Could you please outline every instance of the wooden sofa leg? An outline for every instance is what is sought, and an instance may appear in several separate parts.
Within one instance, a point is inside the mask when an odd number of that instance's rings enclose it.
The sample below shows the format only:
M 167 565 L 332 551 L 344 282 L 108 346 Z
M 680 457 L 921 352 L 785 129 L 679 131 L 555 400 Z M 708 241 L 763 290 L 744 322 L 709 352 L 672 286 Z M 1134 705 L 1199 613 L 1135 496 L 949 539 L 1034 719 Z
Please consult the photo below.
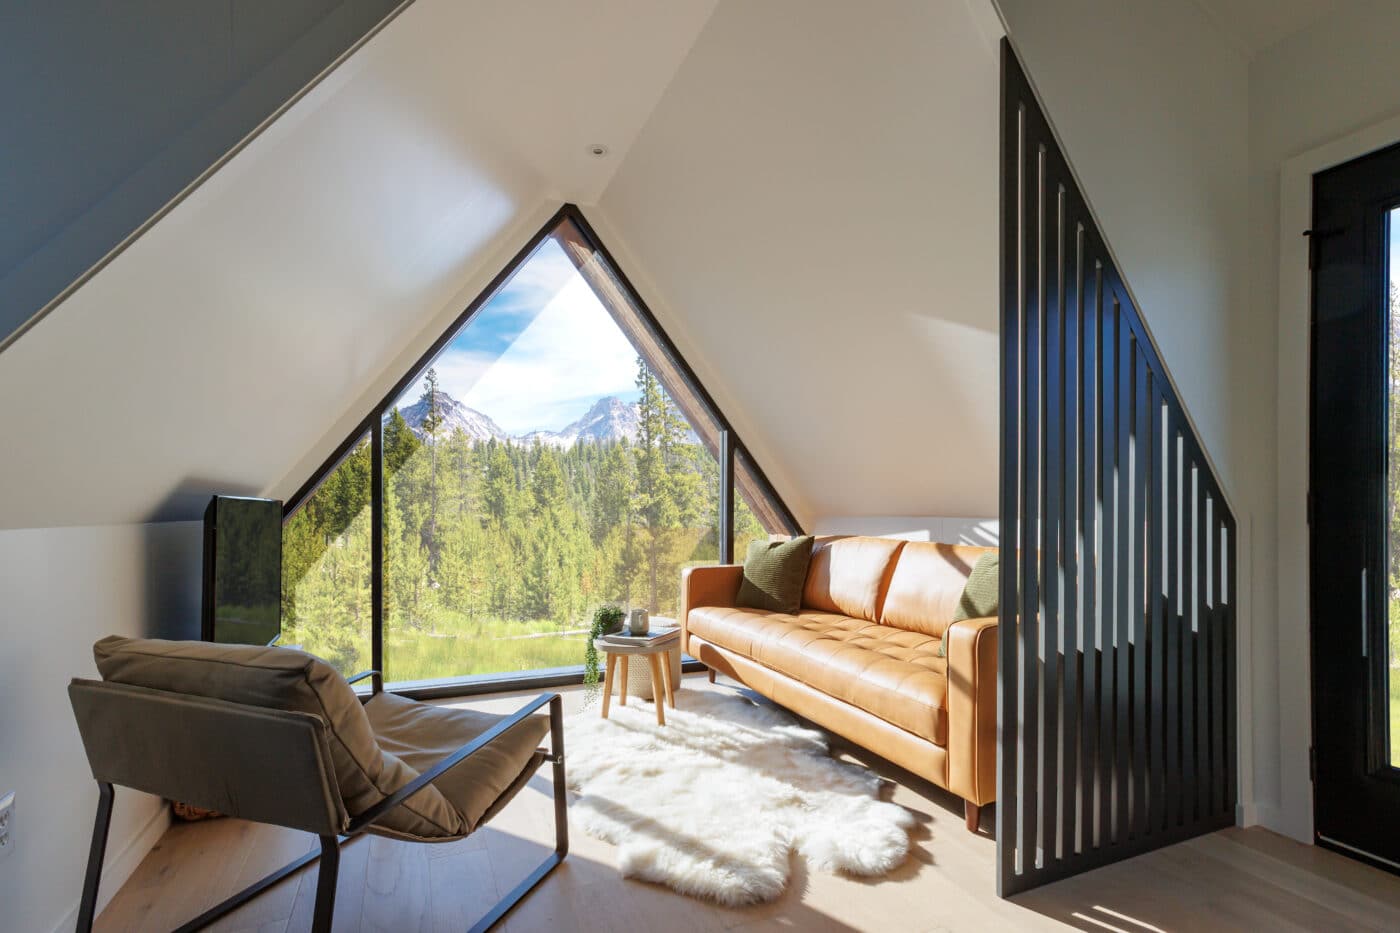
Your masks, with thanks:
M 965 800 L 965 820 L 968 831 L 975 833 L 979 832 L 981 806 Z

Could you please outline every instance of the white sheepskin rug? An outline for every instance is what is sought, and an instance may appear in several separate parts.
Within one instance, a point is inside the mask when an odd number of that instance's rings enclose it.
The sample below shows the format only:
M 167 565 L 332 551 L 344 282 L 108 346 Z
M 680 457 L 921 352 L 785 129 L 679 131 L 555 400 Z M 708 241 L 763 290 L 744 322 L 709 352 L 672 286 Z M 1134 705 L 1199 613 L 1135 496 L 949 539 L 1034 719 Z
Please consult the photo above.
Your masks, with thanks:
M 570 807 L 572 823 L 591 835 L 617 846 L 618 866 L 623 876 L 663 884 L 681 893 L 735 906 L 777 899 L 788 882 L 790 855 L 798 852 L 812 869 L 876 877 L 899 865 L 907 856 L 912 816 L 903 808 L 877 799 L 881 780 L 870 772 L 831 758 L 824 736 L 775 707 L 737 695 L 687 690 L 666 713 L 667 726 L 657 726 L 652 704 L 635 701 L 625 708 L 613 702 L 608 720 L 601 719 L 596 704 L 569 719 L 566 729 L 567 782 L 580 796 Z

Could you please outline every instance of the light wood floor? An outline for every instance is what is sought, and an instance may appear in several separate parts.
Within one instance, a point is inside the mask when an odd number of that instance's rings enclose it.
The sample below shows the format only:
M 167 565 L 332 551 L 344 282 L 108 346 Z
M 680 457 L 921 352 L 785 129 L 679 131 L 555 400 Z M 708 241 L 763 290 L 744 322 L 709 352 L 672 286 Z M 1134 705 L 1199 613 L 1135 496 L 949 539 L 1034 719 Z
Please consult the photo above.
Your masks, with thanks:
M 954 796 L 843 743 L 834 743 L 839 754 L 889 777 L 888 798 L 912 811 L 918 822 L 909 860 L 889 876 L 871 881 L 810 872 L 796 859 L 789 889 L 777 902 L 733 910 L 700 902 L 647 883 L 623 880 L 613 866 L 613 848 L 574 830 L 569 858 L 498 928 L 514 931 L 652 930 L 897 931 L 962 931 L 1070 929 L 1140 933 L 1185 930 L 1299 931 L 1304 930 L 1400 930 L 1400 879 L 1323 850 L 1304 846 L 1260 829 L 1228 830 L 1119 863 L 1006 901 L 994 896 L 994 841 L 965 830 L 960 802 Z M 362 837 L 343 848 L 335 918 L 336 931 L 463 930 L 552 849 L 552 800 L 548 767 L 488 827 L 462 842 L 433 846 Z M 231 820 L 173 826 L 97 920 L 101 931 L 153 931 L 171 928 L 311 848 L 315 840 L 303 834 Z M 218 931 L 309 931 L 317 871 L 311 866 L 216 925 Z M 511 710 L 519 695 L 458 704 L 501 712 Z M 685 690 L 736 688 L 690 676 L 676 699 L 684 706 Z M 578 709 L 583 693 L 566 690 L 566 709 Z

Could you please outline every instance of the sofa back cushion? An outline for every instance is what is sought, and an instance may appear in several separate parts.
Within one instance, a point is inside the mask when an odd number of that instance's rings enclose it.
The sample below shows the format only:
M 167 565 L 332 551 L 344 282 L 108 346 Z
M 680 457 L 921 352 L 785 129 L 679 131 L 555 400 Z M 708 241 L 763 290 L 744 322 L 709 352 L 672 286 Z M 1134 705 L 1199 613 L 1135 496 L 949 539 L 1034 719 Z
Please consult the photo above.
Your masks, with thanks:
M 910 542 L 901 552 L 890 581 L 880 620 L 883 624 L 940 638 L 957 611 L 969 575 L 983 553 L 997 550 L 992 548 L 925 542 Z
M 381 750 L 360 700 L 341 675 L 319 658 L 294 649 L 108 636 L 94 645 L 94 656 L 99 672 L 106 681 L 266 708 L 309 713 L 321 717 L 331 729 L 330 750 L 340 794 L 350 816 L 356 816 L 417 776 L 416 772 L 398 758 Z M 461 817 L 434 787 L 428 787 L 388 814 L 381 823 L 408 833 L 429 837 L 454 834 L 462 829 Z
M 905 544 L 902 540 L 872 537 L 817 537 L 814 542 L 802 599 L 803 608 L 840 614 L 873 622 L 879 619 L 882 604 L 898 555 Z

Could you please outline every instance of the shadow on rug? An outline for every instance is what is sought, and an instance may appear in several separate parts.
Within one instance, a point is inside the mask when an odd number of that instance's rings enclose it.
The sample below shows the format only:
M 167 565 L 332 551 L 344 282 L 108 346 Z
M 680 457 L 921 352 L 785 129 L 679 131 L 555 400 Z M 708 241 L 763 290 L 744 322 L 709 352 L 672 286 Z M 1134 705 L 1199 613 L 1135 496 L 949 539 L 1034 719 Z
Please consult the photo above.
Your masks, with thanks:
M 775 707 L 737 695 L 686 690 L 678 709 L 666 710 L 667 726 L 656 726 L 652 704 L 613 705 L 607 721 L 594 708 L 569 718 L 565 727 L 569 786 L 581 796 L 570 807 L 572 822 L 591 835 L 618 846 L 618 868 L 624 876 L 663 884 L 681 893 L 735 906 L 774 900 L 787 884 L 791 853 L 800 853 L 812 869 L 868 876 L 885 874 L 906 858 L 913 817 L 900 806 L 878 800 L 880 777 L 830 757 L 824 736 Z

